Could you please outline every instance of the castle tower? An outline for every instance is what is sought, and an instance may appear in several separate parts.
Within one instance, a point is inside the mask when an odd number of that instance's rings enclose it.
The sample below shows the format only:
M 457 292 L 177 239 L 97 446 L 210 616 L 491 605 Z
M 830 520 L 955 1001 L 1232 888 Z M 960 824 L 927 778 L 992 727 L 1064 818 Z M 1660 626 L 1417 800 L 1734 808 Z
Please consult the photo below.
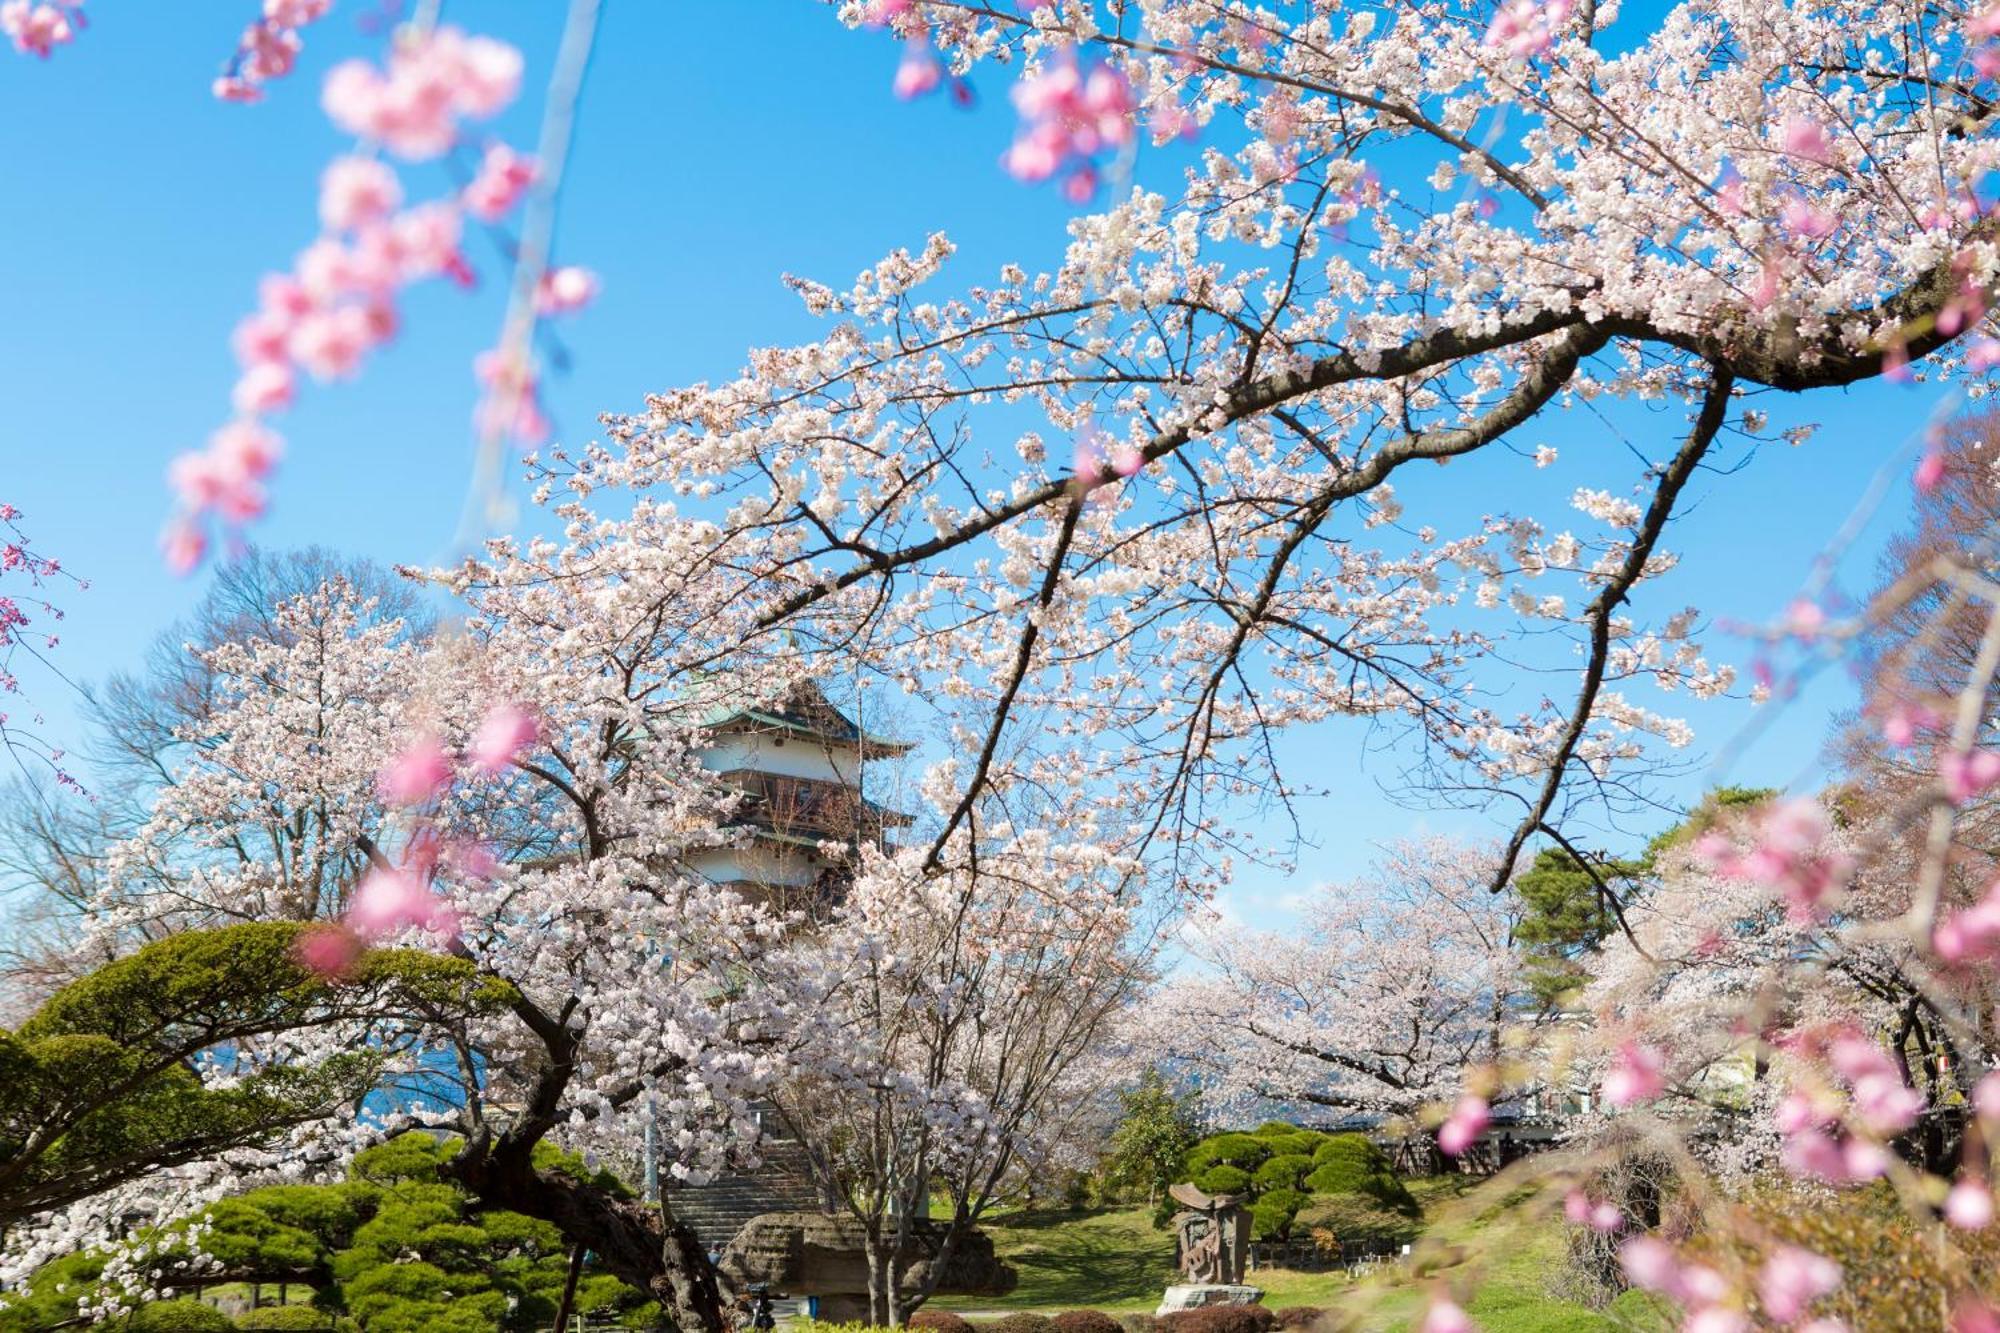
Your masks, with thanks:
M 788 908 L 809 910 L 839 901 L 851 876 L 854 856 L 863 843 L 884 847 L 888 830 L 909 824 L 910 818 L 866 799 L 865 769 L 871 761 L 905 754 L 912 745 L 868 734 L 830 702 L 816 685 L 805 681 L 771 706 L 718 712 L 701 723 L 712 738 L 701 759 L 725 786 L 743 794 L 733 821 L 752 832 L 735 846 L 703 850 L 691 859 L 692 868 L 712 880 Z

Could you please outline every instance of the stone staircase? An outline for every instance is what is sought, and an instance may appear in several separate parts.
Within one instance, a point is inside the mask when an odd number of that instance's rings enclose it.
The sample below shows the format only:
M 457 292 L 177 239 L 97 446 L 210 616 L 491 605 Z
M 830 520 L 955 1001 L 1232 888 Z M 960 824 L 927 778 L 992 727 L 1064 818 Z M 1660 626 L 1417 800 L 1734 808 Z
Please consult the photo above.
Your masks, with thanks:
M 720 1178 L 704 1187 L 679 1186 L 668 1190 L 668 1202 L 676 1217 L 690 1227 L 705 1245 L 716 1250 L 723 1248 L 750 1219 L 766 1213 L 782 1211 L 822 1211 L 823 1198 L 811 1182 L 804 1148 L 794 1141 L 768 1141 L 760 1147 L 761 1164 L 753 1170 Z

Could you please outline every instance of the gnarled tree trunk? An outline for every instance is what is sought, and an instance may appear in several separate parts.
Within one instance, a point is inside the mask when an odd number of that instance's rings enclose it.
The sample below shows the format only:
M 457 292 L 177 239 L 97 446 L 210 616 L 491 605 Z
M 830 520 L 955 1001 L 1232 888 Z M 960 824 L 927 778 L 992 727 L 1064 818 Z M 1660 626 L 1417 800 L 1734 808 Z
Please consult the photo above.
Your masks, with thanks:
M 725 1326 L 724 1303 L 714 1270 L 699 1239 L 666 1208 L 620 1198 L 558 1170 L 537 1170 L 509 1145 L 491 1150 L 476 1138 L 441 1171 L 473 1194 L 477 1206 L 507 1209 L 553 1224 L 573 1243 L 589 1250 L 598 1265 L 658 1301 L 669 1321 L 685 1333 L 721 1333 Z

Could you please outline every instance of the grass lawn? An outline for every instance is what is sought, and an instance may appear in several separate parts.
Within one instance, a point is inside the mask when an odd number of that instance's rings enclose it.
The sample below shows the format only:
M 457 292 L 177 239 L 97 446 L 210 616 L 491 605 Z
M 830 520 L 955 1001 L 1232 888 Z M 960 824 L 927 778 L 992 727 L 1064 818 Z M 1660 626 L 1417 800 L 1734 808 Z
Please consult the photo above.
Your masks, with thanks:
M 1485 1333 L 1597 1333 L 1601 1330 L 1658 1330 L 1671 1327 L 1641 1302 L 1628 1296 L 1606 1313 L 1555 1300 L 1547 1288 L 1563 1259 L 1561 1224 L 1534 1211 L 1508 1182 L 1451 1177 L 1408 1183 L 1424 1207 L 1423 1235 L 1411 1260 L 1367 1281 L 1353 1281 L 1344 1274 L 1259 1269 L 1247 1281 L 1264 1289 L 1267 1308 L 1307 1305 L 1327 1307 L 1364 1333 L 1402 1333 L 1415 1327 L 1431 1287 L 1440 1281 L 1472 1296 L 1465 1306 Z M 1078 1212 L 1055 1210 L 1008 1214 L 988 1226 L 1000 1255 L 1018 1269 L 1019 1285 L 1007 1298 L 942 1297 L 933 1306 L 965 1312 L 1091 1308 L 1114 1313 L 1153 1309 L 1172 1274 L 1172 1234 L 1154 1229 L 1144 1206 Z

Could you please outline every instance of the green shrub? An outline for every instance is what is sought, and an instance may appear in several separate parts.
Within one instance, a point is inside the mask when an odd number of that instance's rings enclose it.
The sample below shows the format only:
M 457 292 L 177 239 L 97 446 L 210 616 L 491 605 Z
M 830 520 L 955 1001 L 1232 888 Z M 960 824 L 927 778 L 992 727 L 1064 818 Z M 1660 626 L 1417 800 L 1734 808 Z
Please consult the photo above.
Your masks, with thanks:
M 931 1333 L 973 1333 L 973 1326 L 961 1316 L 950 1311 L 926 1309 L 920 1309 L 905 1320 L 906 1326 L 913 1329 L 931 1330 Z
M 329 1330 L 335 1327 L 334 1316 L 309 1305 L 285 1305 L 264 1307 L 246 1312 L 235 1319 L 237 1328 L 247 1330 L 268 1330 L 277 1333 L 304 1330 Z
M 194 1299 L 178 1299 L 141 1305 L 127 1326 L 135 1333 L 225 1333 L 238 1327 L 234 1321 L 213 1307 Z
M 1260 1193 L 1278 1189 L 1299 1190 L 1306 1177 L 1314 1169 L 1310 1155 L 1287 1153 L 1267 1160 L 1257 1169 L 1252 1178 Z
M 1369 1166 L 1387 1166 L 1387 1156 L 1365 1135 L 1357 1132 L 1344 1132 L 1325 1136 L 1313 1154 L 1316 1165 L 1324 1165 L 1329 1162 L 1339 1160 L 1357 1161 Z
M 1233 1132 L 1215 1135 L 1201 1141 L 1189 1152 L 1186 1164 L 1190 1176 L 1217 1164 L 1225 1164 L 1247 1171 L 1253 1170 L 1273 1154 L 1270 1146 L 1253 1135 Z
M 1279 1188 L 1262 1193 L 1252 1205 L 1252 1238 L 1258 1240 L 1286 1239 L 1289 1235 L 1294 1219 L 1307 1200 L 1307 1196 L 1296 1190 Z
M 1193 1177 L 1193 1183 L 1200 1189 L 1209 1194 L 1236 1194 L 1246 1192 L 1251 1188 L 1253 1177 L 1245 1170 L 1226 1164 L 1219 1164 L 1210 1167 Z
M 1109 1315 L 1096 1310 L 1082 1309 L 1062 1312 L 1051 1320 L 1051 1333 L 1125 1333 L 1119 1323 Z
M 1260 1131 L 1257 1137 L 1267 1145 L 1275 1155 L 1302 1155 L 1310 1157 L 1324 1141 L 1326 1136 L 1317 1132 L 1287 1127 L 1276 1131 Z

